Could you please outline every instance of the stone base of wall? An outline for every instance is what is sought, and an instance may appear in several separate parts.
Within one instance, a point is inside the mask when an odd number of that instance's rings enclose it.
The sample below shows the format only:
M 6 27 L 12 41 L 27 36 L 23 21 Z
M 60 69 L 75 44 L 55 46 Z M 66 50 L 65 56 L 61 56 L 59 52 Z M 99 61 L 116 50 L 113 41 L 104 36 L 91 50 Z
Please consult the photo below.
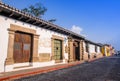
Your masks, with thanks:
M 88 58 L 88 53 L 84 53 L 84 55 L 83 60 L 86 61 L 90 58 Z
M 90 56 L 91 60 L 92 59 L 97 57 L 97 54 L 95 53 L 91 53 Z
M 28 66 L 25 65 L 29 63 L 14 64 L 12 65 L 6 65 L 5 68 L 4 72 L 16 71 L 21 70 L 29 69 L 34 68 L 43 67 L 55 65 L 55 61 L 51 61 L 47 62 L 34 62 L 32 63 Z M 63 64 L 62 62 L 61 64 Z
M 74 59 L 69 59 L 68 63 L 69 62 L 74 62 Z
M 100 58 L 104 56 L 102 55 L 104 54 L 100 53 L 98 55 L 97 53 L 97 58 Z
M 41 53 L 40 52 L 39 57 L 40 62 L 47 62 L 51 60 L 50 55 L 49 53 Z
M 55 60 L 55 63 L 62 63 L 64 61 L 62 60 Z

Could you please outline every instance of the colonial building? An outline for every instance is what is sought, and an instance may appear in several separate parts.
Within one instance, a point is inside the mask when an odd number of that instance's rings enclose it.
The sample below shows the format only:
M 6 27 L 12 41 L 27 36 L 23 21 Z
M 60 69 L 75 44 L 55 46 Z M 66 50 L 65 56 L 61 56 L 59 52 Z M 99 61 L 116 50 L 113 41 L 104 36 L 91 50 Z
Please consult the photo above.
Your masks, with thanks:
M 101 51 L 102 45 L 99 44 L 86 39 L 85 38 L 84 45 L 84 60 L 86 60 L 96 58 L 102 57 L 102 52 Z
M 102 50 L 102 44 L 97 43 L 96 46 L 96 57 L 99 58 L 103 57 Z
M 115 50 L 112 46 L 108 44 L 104 44 L 102 47 L 102 54 L 105 56 L 110 56 L 115 54 Z
M 0 64 L 0 73 L 3 72 L 14 71 L 24 69 L 39 67 L 43 67 L 53 65 L 71 62 L 76 61 L 86 60 L 91 59 L 100 55 L 101 53 L 101 47 L 100 45 L 93 42 L 85 39 L 86 38 L 82 36 L 73 32 L 51 23 L 38 18 L 26 13 L 19 10 L 10 6 L 0 2 L 0 33 L 1 31 L 0 38 Z
M 82 44 L 82 40 L 84 40 L 84 37 L 70 31 L 58 26 L 43 20 L 35 17 L 10 6 L 2 3 L 0 1 L 0 29 L 1 27 L 0 33 L 1 31 L 0 38 L 1 36 L 0 43 L 0 47 L 1 51 L 0 58 L 0 72 L 14 71 L 16 70 L 30 68 L 47 66 L 56 64 L 65 63 L 73 61 L 77 61 L 80 60 L 81 56 Z

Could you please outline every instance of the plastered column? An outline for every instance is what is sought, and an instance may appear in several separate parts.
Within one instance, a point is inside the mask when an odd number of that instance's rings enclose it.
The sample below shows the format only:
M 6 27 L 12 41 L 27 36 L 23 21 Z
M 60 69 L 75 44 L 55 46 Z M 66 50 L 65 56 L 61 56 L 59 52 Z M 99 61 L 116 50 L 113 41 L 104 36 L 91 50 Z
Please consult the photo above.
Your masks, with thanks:
M 83 60 L 84 58 L 84 51 L 83 44 L 83 40 L 80 40 L 80 44 L 79 42 L 80 46 L 80 60 Z
M 84 60 L 87 61 L 88 59 L 88 50 L 89 52 L 88 48 L 89 49 L 87 45 L 87 42 L 84 41 Z
M 38 47 L 39 35 L 34 35 L 33 38 L 33 60 L 31 61 L 35 62 L 39 62 L 38 51 Z
M 73 41 L 70 37 L 68 41 L 69 54 L 69 62 L 70 62 L 74 61 L 73 48 Z
M 85 44 L 87 44 L 88 52 L 88 59 L 90 59 L 91 58 L 90 53 L 90 47 L 88 42 Z
M 14 63 L 13 57 L 13 53 L 14 43 L 14 39 L 15 31 L 11 30 L 9 30 L 9 37 L 8 48 L 7 57 L 5 63 L 5 65 L 10 65 Z

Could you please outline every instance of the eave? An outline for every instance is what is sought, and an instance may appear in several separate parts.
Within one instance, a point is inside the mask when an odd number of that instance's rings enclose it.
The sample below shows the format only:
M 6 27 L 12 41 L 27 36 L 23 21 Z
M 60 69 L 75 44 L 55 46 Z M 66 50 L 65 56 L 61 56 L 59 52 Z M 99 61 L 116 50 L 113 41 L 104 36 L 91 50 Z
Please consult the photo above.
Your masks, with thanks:
M 34 25 L 38 27 L 44 28 L 50 30 L 60 33 L 67 35 L 69 35 L 73 37 L 74 38 L 80 39 L 84 39 L 85 37 L 82 36 L 71 31 L 59 26 L 54 24 L 41 19 L 33 16 L 27 13 L 22 11 L 10 6 L 5 4 L 1 2 L 0 3 L 0 15 L 1 15 L 14 19 L 24 22 Z

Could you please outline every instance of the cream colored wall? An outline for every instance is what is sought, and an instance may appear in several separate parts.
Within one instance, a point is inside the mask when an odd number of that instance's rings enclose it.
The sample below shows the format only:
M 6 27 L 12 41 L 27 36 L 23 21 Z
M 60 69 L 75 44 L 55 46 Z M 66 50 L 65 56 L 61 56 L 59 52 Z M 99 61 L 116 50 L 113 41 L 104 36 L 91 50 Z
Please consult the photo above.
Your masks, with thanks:
M 1 32 L 0 37 L 1 37 L 0 40 L 0 72 L 4 72 L 4 68 L 5 60 L 7 56 L 8 41 L 8 36 L 9 38 L 8 30 L 6 29 L 10 28 L 10 24 L 12 24 L 20 26 L 27 28 L 33 29 L 36 30 L 38 35 L 40 35 L 39 39 L 39 43 L 38 48 L 39 46 L 38 52 L 41 53 L 50 53 L 51 55 L 51 39 L 52 35 L 56 35 L 64 38 L 66 38 L 68 37 L 62 34 L 58 33 L 52 31 L 37 27 L 33 25 L 28 24 L 23 22 L 12 19 L 2 16 L 0 16 L 0 34 Z M 65 49 L 64 52 L 64 56 L 67 60 L 68 56 L 68 53 L 65 53 Z M 64 45 L 65 47 L 68 43 L 68 40 L 64 41 Z M 9 67 L 8 69 L 12 69 L 12 66 L 11 68 Z M 38 64 L 37 66 L 39 66 Z
M 93 53 L 95 53 L 95 45 L 91 44 L 89 44 L 89 50 L 90 54 Z

